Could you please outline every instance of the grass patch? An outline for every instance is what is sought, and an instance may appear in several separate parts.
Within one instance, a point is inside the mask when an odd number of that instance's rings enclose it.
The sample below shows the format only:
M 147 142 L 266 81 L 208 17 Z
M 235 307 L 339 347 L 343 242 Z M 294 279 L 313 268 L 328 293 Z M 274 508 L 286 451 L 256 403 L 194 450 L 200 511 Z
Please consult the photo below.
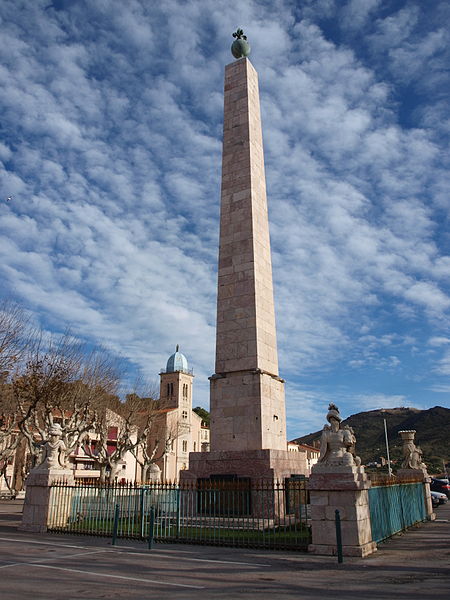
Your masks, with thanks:
M 198 525 L 181 525 L 177 528 L 175 520 L 163 519 L 160 523 L 157 519 L 155 530 L 155 540 L 162 542 L 185 542 L 230 545 L 247 545 L 268 547 L 306 545 L 310 540 L 310 529 L 306 525 L 299 523 L 286 526 L 256 529 L 242 527 L 222 526 L 215 527 Z M 65 527 L 57 528 L 62 532 L 104 536 L 112 536 L 114 519 L 98 519 L 86 518 L 69 524 Z M 142 529 L 140 522 L 134 520 L 120 519 L 118 526 L 118 538 L 147 539 L 149 534 L 149 523 L 147 519 Z

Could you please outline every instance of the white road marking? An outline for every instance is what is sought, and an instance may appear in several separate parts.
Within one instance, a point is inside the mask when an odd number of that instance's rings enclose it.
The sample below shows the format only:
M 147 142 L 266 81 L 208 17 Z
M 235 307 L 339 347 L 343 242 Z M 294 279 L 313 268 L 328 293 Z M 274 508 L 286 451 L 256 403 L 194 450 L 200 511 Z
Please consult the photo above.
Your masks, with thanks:
M 9 563 L 11 564 L 2 565 L 1 564 L 0 569 L 4 568 L 11 567 L 19 565 L 23 565 L 25 563 Z
M 64 555 L 63 557 L 59 556 L 54 556 L 46 558 L 36 559 L 27 561 L 22 564 L 28 564 L 41 563 L 53 560 L 63 559 L 66 560 L 74 557 L 83 556 L 108 552 L 108 550 L 95 550 L 97 551 L 86 552 L 82 552 L 74 554 Z
M 67 572 L 78 573 L 85 575 L 91 575 L 96 578 L 100 577 L 124 580 L 128 581 L 148 583 L 164 586 L 180 587 L 184 588 L 199 589 L 205 589 L 205 586 L 200 586 L 185 584 L 173 583 L 141 578 L 124 576 L 118 575 L 106 574 L 95 572 L 78 569 L 74 569 L 40 564 L 34 564 L 31 566 L 41 568 L 59 570 Z
M 104 552 L 128 553 L 136 555 L 140 555 L 149 556 L 159 554 L 164 554 L 167 558 L 171 557 L 180 560 L 186 560 L 198 562 L 207 562 L 223 564 L 228 564 L 257 567 L 270 567 L 270 564 L 255 563 L 236 561 L 231 561 L 212 559 L 191 558 L 174 556 L 174 552 L 186 554 L 191 552 L 180 550 L 173 551 L 167 550 L 150 550 L 146 553 L 130 550 L 124 547 L 115 547 L 102 550 Z M 91 549 L 93 546 L 83 546 L 66 544 L 53 542 L 29 540 L 25 539 L 7 538 L 0 537 L 0 541 L 17 542 L 27 544 L 31 544 L 55 546 L 63 548 Z
M 29 540 L 25 538 L 20 539 L 12 538 L 8 538 L 0 537 L 0 541 L 15 542 L 22 543 L 26 545 L 28 544 L 43 545 L 47 545 L 61 547 L 83 549 L 91 549 L 93 546 L 86 546 L 66 544 L 59 543 L 47 541 L 41 541 Z M 106 549 L 109 551 L 114 551 L 111 549 Z
M 257 563 L 253 563 L 237 561 L 229 561 L 213 559 L 189 558 L 182 556 L 184 557 L 177 557 L 178 560 L 182 560 L 202 562 L 206 562 L 224 564 L 241 565 L 245 566 L 260 567 L 270 567 L 271 565 L 267 564 Z M 148 553 L 137 552 L 133 552 L 134 555 L 141 555 L 148 556 L 156 554 L 163 554 L 164 552 L 168 552 L 170 557 L 170 551 L 158 551 L 153 550 Z
M 61 560 L 62 558 L 66 559 L 75 557 L 80 556 L 84 556 L 101 553 L 108 552 L 108 550 L 97 550 L 90 552 L 85 552 L 68 555 L 66 555 L 63 557 L 55 555 L 51 557 L 45 558 L 33 559 L 33 560 L 17 562 L 4 565 L 1 565 L 0 568 L 4 568 L 21 565 L 34 565 L 37 563 L 42 563 L 54 560 Z

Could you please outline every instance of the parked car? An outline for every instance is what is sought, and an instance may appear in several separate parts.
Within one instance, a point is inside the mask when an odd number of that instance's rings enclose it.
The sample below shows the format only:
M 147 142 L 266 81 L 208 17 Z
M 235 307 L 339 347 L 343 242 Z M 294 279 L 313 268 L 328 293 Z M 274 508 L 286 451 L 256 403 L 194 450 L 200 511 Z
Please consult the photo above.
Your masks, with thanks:
M 440 505 L 440 504 L 444 504 L 446 503 L 448 499 L 446 495 L 446 494 L 440 492 L 432 491 L 431 490 L 431 495 L 432 505 L 434 508 Z
M 446 494 L 447 498 L 450 498 L 450 487 L 449 480 L 445 478 L 440 479 L 436 478 L 431 478 L 430 488 L 432 492 L 433 491 L 434 491 Z

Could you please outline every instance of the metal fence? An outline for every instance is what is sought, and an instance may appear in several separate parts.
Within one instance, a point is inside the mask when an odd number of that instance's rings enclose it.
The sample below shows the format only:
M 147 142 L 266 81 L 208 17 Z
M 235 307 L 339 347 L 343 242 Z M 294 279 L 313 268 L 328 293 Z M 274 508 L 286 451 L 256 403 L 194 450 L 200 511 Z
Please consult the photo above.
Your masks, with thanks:
M 306 550 L 310 540 L 308 494 L 306 480 L 287 479 L 282 482 L 221 481 L 201 480 L 194 485 L 159 483 L 144 485 L 114 485 L 82 484 L 71 486 L 61 483 L 54 484 L 51 489 L 48 531 L 105 536 L 116 536 L 120 538 L 148 539 L 151 533 L 156 542 L 196 543 L 208 545 L 218 545 Z
M 399 532 L 404 530 L 418 522 L 424 521 L 427 517 L 423 482 L 397 483 L 393 480 L 391 484 L 377 485 L 378 482 L 372 482 L 372 486 L 369 490 L 369 499 L 372 536 L 373 541 L 379 542 Z

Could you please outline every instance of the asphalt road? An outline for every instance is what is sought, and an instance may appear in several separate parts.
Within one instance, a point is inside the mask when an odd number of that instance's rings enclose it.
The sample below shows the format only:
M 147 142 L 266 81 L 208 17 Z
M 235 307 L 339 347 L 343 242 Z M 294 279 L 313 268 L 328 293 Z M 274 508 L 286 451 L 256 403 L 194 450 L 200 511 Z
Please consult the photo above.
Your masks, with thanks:
M 379 600 L 393 599 L 448 600 L 450 594 L 450 503 L 437 509 L 437 521 L 424 523 L 380 545 L 377 553 L 365 559 L 344 558 L 344 564 L 338 565 L 335 557 L 319 557 L 308 554 L 195 546 L 157 544 L 149 551 L 143 543 L 119 541 L 120 545 L 112 547 L 108 539 L 54 534 L 30 534 L 17 531 L 22 503 L 2 501 L 0 507 L 0 600 L 161 599 L 172 598 L 185 600 L 212 599 L 268 599 L 325 600 L 337 598 Z

